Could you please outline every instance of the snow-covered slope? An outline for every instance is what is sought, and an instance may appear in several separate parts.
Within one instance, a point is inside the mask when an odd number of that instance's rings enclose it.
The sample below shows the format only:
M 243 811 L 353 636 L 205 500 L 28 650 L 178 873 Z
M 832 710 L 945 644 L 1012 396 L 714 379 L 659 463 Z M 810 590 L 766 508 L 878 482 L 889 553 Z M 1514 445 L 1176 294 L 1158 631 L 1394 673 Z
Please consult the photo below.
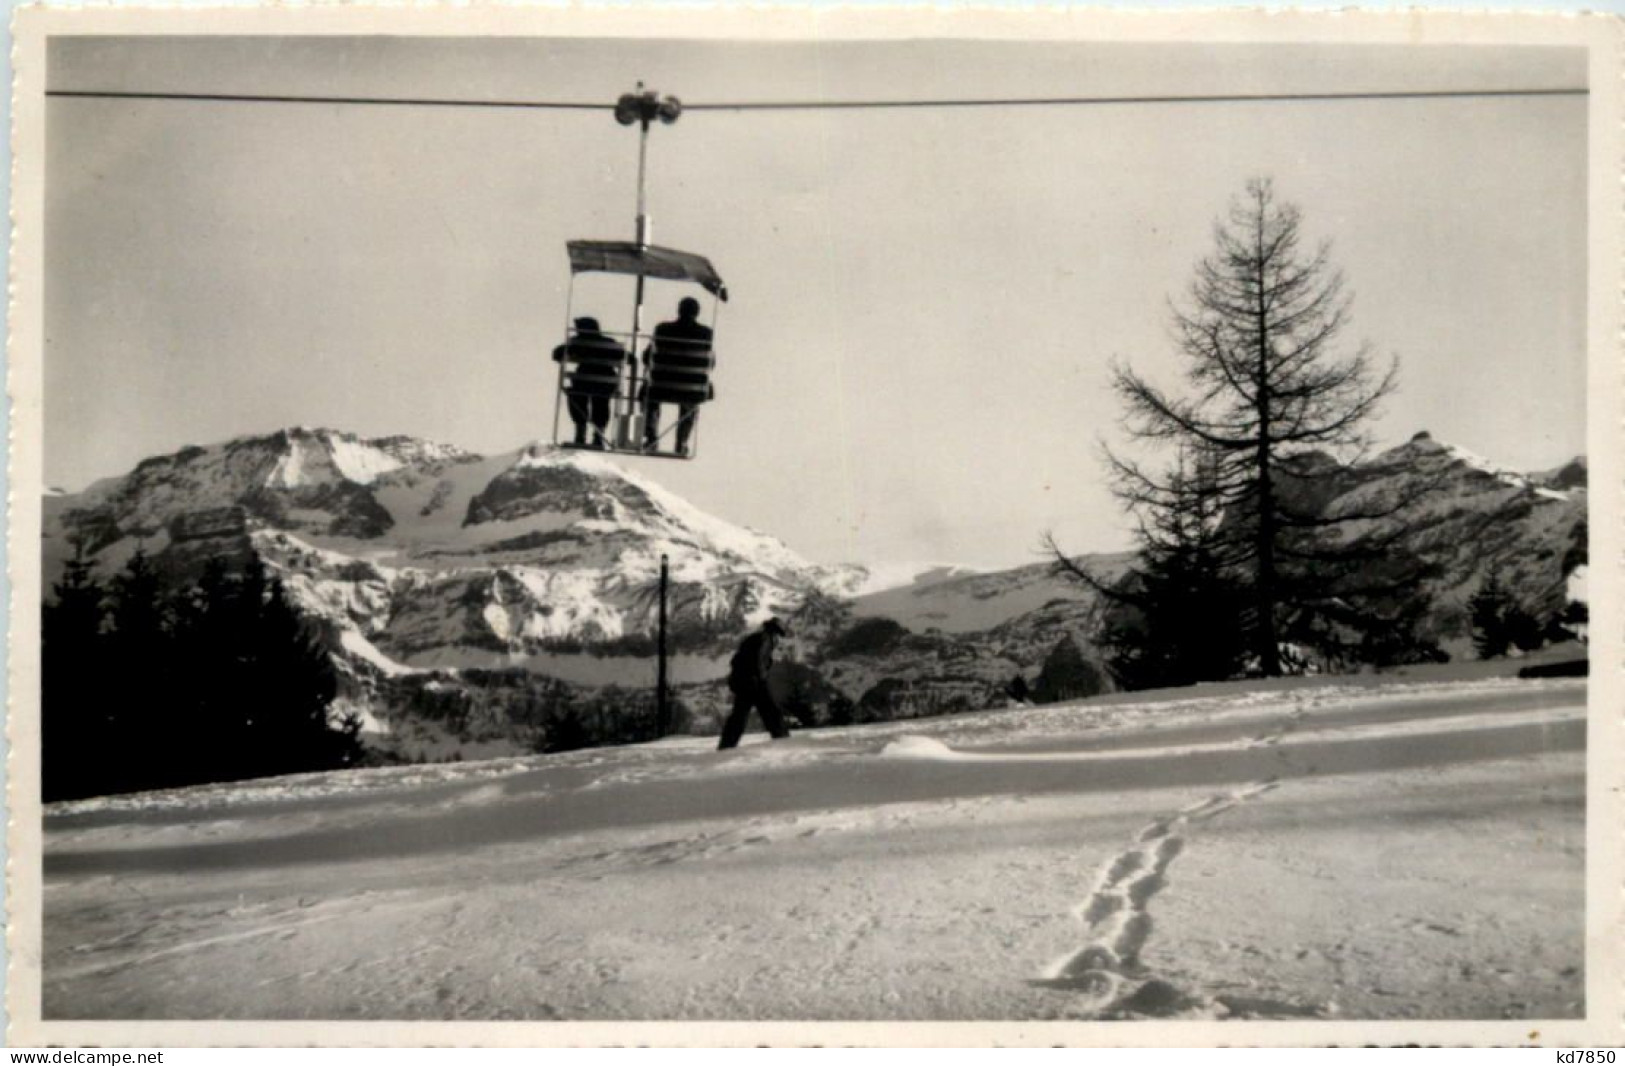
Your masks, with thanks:
M 1051 562 L 1041 562 L 1007 570 L 988 572 L 930 570 L 908 584 L 874 591 L 858 597 L 853 606 L 858 617 L 888 617 L 916 630 L 935 628 L 951 634 L 988 631 L 1058 601 L 1075 602 L 1084 596 L 1076 582 L 1059 573 Z M 1127 553 L 1081 557 L 1079 561 L 1107 579 L 1121 572 L 1131 559 Z
M 1226 1021 L 1225 1043 L 1336 1043 L 1347 1038 L 1302 1028 L 1319 1019 L 1388 1019 L 1384 1042 L 1440 1042 L 1439 1019 L 1471 1020 L 1487 1042 L 1574 1045 L 1618 1042 L 1617 996 L 1598 1005 L 1586 950 L 1585 682 L 1366 678 L 1335 682 L 1232 685 L 998 713 L 834 729 L 718 754 L 703 737 L 546 757 L 343 771 L 51 805 L 44 812 L 43 1010 L 56 1026 L 142 1037 L 131 1021 L 212 1019 L 389 1022 L 650 1019 L 759 1021 L 734 1031 L 753 1041 L 783 1020 L 1070 1021 L 1067 1029 L 1008 1028 L 1009 1040 L 1110 1044 L 1141 1038 L 1135 1018 Z

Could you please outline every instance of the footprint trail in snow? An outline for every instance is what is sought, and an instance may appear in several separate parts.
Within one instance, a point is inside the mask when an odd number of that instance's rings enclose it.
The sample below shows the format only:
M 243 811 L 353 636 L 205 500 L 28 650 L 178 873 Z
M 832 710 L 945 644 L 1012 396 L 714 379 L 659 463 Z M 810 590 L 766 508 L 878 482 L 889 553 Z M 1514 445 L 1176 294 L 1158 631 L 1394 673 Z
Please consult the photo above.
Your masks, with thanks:
M 1094 1017 L 1170 1016 L 1188 1012 L 1207 1012 L 1224 1003 L 1186 993 L 1146 968 L 1140 956 L 1154 929 L 1149 904 L 1168 883 L 1168 870 L 1184 848 L 1186 830 L 1277 788 L 1273 779 L 1212 796 L 1141 828 L 1132 846 L 1107 861 L 1098 873 L 1092 893 L 1072 910 L 1087 931 L 1084 945 L 1049 964 L 1034 984 L 1080 994 L 1082 1008 Z M 1286 1013 L 1303 1013 L 1302 1008 L 1281 1004 Z

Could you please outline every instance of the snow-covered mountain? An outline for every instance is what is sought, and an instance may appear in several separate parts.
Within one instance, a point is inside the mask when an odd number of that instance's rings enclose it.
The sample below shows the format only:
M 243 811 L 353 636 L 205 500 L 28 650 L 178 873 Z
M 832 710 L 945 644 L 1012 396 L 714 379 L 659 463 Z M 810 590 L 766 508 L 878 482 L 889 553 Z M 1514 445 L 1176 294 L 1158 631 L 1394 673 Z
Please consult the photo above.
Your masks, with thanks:
M 1433 630 L 1451 651 L 1464 651 L 1470 635 L 1467 602 L 1492 573 L 1525 609 L 1542 618 L 1564 607 L 1587 560 L 1586 461 L 1581 457 L 1552 472 L 1525 474 L 1502 468 L 1463 448 L 1438 441 L 1424 432 L 1362 464 L 1332 468 L 1330 476 L 1316 479 L 1325 495 L 1320 512 L 1329 516 L 1380 513 L 1398 502 L 1408 501 L 1397 517 L 1407 529 L 1395 547 L 1430 564 L 1431 573 L 1416 591 L 1429 599 Z M 1344 528 L 1342 535 L 1352 540 L 1387 527 L 1383 521 L 1355 522 Z
M 365 439 L 331 430 L 301 428 L 184 450 L 144 461 L 126 476 L 101 481 L 82 493 L 46 499 L 46 581 L 77 542 L 106 570 L 116 569 L 140 546 L 162 566 L 182 576 L 195 572 L 205 557 L 254 551 L 283 579 L 295 602 L 324 623 L 356 697 L 366 703 L 378 680 L 439 668 L 527 668 L 587 683 L 620 680 L 613 659 L 618 654 L 646 657 L 657 608 L 655 590 L 662 555 L 669 559 L 671 632 L 678 651 L 713 657 L 742 631 L 770 615 L 791 613 L 810 589 L 843 596 L 866 580 L 861 569 L 814 566 L 775 538 L 720 520 L 601 456 L 538 444 L 491 458 L 410 438 Z

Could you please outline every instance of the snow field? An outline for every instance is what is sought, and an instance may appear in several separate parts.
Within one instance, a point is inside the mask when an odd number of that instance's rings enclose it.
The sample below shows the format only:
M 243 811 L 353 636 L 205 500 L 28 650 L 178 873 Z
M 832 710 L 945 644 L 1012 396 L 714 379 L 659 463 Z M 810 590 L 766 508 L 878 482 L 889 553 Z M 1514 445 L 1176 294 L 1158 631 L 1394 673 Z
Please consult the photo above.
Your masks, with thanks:
M 1062 707 L 827 731 L 716 754 L 708 737 L 543 758 L 320 775 L 52 808 L 47 820 L 45 1001 L 47 1017 L 427 1019 L 986 1019 L 1575 1017 L 1583 1006 L 1583 684 L 1571 681 L 1380 690 L 1306 689 L 1250 696 Z

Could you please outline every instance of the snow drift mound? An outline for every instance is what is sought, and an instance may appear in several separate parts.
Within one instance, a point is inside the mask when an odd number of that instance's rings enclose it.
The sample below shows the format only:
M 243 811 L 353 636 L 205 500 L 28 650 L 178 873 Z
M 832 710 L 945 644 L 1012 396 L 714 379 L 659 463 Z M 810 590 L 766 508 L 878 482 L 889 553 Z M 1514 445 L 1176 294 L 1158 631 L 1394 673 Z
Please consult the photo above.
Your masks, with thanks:
M 879 754 L 884 757 L 920 759 L 949 760 L 959 758 L 960 754 L 942 742 L 933 738 L 917 735 L 907 735 L 888 742 L 881 750 Z

